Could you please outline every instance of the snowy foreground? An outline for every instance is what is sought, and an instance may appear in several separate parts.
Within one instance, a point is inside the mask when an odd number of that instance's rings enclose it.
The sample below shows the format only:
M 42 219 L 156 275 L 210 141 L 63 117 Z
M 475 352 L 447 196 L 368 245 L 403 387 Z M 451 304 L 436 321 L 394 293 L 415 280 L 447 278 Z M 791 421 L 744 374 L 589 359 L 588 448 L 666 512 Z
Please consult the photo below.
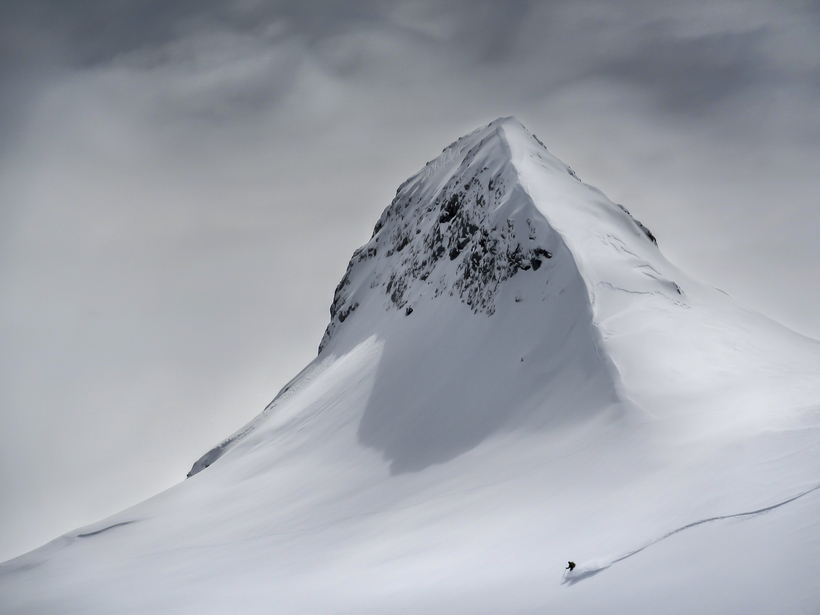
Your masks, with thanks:
M 196 462 L 189 479 L 145 502 L 0 566 L 0 613 L 7 614 L 131 613 L 268 614 L 820 613 L 820 345 L 742 307 L 719 290 L 697 283 L 665 260 L 648 230 L 554 157 L 514 119 L 501 119 L 457 141 L 402 186 L 376 226 L 371 242 L 356 252 L 334 298 L 330 323 L 319 354 L 255 421 Z

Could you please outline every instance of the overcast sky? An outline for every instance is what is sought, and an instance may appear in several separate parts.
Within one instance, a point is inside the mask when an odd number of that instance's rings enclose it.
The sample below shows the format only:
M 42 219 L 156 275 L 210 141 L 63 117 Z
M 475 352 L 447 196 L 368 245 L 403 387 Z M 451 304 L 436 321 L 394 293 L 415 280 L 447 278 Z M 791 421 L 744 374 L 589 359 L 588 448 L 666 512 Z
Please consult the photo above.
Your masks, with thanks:
M 585 180 L 624 205 L 654 232 L 665 255 L 682 268 L 807 336 L 820 337 L 820 9 L 817 1 L 548 1 L 486 0 L 395 2 L 385 1 L 3 0 L 0 14 L 0 561 L 37 546 L 57 535 L 115 512 L 179 481 L 200 455 L 258 413 L 317 352 L 335 285 L 399 184 L 459 136 L 499 116 L 515 115 Z

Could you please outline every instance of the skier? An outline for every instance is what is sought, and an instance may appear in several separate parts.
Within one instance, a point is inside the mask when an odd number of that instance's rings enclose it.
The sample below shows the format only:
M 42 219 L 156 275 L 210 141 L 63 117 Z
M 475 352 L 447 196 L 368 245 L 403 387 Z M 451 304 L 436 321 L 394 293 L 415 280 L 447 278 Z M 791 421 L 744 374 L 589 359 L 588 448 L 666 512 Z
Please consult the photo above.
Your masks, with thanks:
M 568 566 L 566 568 L 567 570 L 572 571 L 576 566 L 576 565 L 573 561 L 569 561 L 568 564 Z

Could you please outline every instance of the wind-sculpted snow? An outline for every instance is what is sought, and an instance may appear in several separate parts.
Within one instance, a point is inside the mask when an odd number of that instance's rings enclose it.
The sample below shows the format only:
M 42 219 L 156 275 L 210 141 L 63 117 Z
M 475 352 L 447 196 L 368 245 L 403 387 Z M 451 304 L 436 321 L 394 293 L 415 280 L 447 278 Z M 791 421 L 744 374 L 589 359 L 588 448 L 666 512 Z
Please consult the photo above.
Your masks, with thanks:
M 72 532 L 0 567 L 0 611 L 5 615 L 249 613 L 525 615 L 531 613 L 819 613 L 820 457 L 820 346 L 735 303 L 730 297 L 687 276 L 662 257 L 653 233 L 555 157 L 515 119 L 502 118 L 458 140 L 400 187 L 365 246 L 356 251 L 334 296 L 330 320 L 317 357 L 290 382 L 258 417 L 196 461 L 187 481 L 118 515 Z M 580 564 L 564 577 L 567 559 Z

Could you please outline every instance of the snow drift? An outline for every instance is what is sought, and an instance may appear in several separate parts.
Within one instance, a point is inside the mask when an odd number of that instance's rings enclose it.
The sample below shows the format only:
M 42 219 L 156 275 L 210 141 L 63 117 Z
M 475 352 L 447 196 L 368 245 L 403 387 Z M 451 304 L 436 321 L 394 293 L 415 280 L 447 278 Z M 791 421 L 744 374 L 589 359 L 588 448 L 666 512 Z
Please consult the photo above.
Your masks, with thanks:
M 186 482 L 103 522 L 74 532 L 0 567 L 0 608 L 8 613 L 308 613 L 372 613 L 689 612 L 813 612 L 820 608 L 816 555 L 820 537 L 820 344 L 785 329 L 685 275 L 662 257 L 653 233 L 558 160 L 516 120 L 504 117 L 460 139 L 401 186 L 365 246 L 355 252 L 333 298 L 331 318 L 316 357 L 256 419 L 195 462 Z M 575 571 L 561 575 L 568 558 L 580 562 Z

